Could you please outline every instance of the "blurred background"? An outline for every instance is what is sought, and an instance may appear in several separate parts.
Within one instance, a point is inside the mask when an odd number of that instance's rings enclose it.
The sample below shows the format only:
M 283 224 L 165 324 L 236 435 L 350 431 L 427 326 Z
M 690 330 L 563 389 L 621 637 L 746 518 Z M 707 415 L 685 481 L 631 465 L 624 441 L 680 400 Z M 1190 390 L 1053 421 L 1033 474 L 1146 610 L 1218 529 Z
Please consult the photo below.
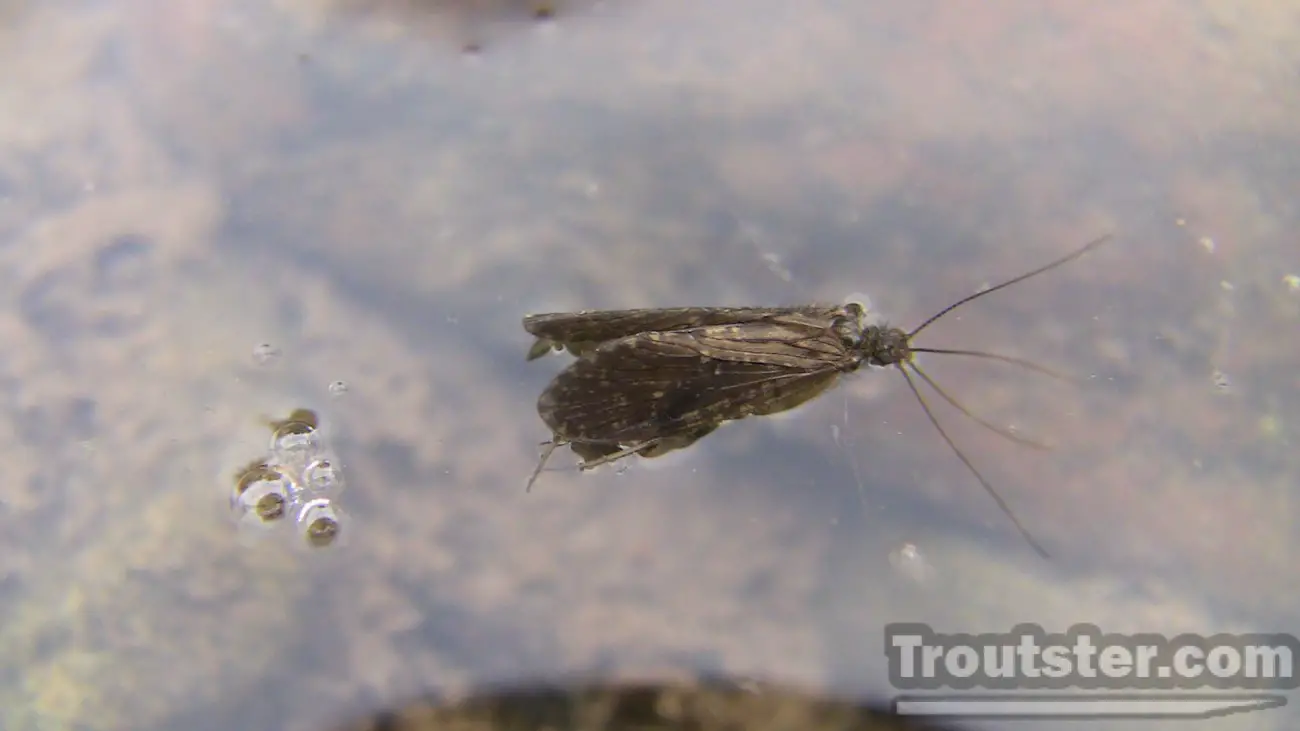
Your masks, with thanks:
M 6 730 L 318 729 L 415 695 L 534 681 L 743 676 L 854 698 L 889 698 L 883 626 L 913 620 L 950 632 L 1000 632 L 1027 621 L 1057 632 L 1084 621 L 1114 632 L 1281 632 L 1300 626 L 1292 557 L 1300 546 L 1300 338 L 1300 2 L 1254 0 L 952 3 L 923 0 L 456 2 L 409 0 L 0 0 L 0 450 L 0 727 Z M 562 449 L 529 495 L 522 488 L 548 435 L 535 400 L 569 356 L 527 362 L 523 314 L 589 308 L 799 304 L 866 295 L 879 315 L 907 328 L 976 289 L 1041 265 L 1108 231 L 1116 241 L 1073 264 L 975 303 L 926 330 L 918 345 L 992 349 L 1079 375 L 1077 388 L 974 359 L 925 357 L 927 372 L 977 414 L 1057 446 L 1037 453 L 990 434 L 930 397 L 947 430 L 1053 555 L 1039 560 L 939 437 L 896 372 L 862 372 L 790 415 L 730 424 L 687 451 L 580 474 Z M 267 423 L 302 407 L 317 412 L 346 477 L 347 540 L 327 551 L 300 551 L 291 539 L 248 541 L 229 516 L 232 477 L 266 449 Z M 1085 728 L 1294 728 L 1295 708 L 1199 722 L 1089 722 Z

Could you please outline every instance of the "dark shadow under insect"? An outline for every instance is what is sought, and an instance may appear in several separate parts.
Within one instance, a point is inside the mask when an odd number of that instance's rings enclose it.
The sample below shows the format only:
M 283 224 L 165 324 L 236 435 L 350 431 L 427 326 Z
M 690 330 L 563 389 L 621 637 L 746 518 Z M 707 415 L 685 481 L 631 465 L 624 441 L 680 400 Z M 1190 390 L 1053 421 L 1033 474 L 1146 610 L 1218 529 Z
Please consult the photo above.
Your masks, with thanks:
M 554 434 L 527 484 L 530 490 L 554 449 L 567 444 L 583 461 L 579 469 L 590 469 L 634 454 L 649 458 L 688 447 L 725 422 L 788 411 L 818 396 L 845 374 L 867 366 L 897 368 L 939 434 L 1038 554 L 1048 556 L 995 490 L 940 426 L 910 373 L 915 373 L 948 403 L 980 425 L 1022 445 L 1047 448 L 976 417 L 935 383 L 913 360 L 916 353 L 971 356 L 1014 364 L 1055 378 L 1066 377 L 1023 359 L 977 351 L 916 347 L 911 340 L 925 328 L 962 305 L 1077 259 L 1110 239 L 1108 234 L 1049 264 L 952 303 L 911 330 L 865 323 L 866 313 L 860 304 L 759 308 L 687 308 L 592 311 L 531 315 L 523 319 L 524 329 L 538 338 L 527 355 L 530 361 L 553 350 L 567 350 L 579 357 L 552 381 L 538 399 L 538 414 Z

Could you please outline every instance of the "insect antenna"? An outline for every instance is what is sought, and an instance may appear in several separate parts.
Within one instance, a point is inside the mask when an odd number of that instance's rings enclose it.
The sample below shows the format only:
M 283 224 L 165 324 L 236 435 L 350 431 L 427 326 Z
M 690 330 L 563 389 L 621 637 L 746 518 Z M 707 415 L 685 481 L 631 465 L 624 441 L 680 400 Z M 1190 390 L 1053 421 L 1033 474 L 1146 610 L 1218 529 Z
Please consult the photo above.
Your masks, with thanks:
M 1019 444 L 1046 451 L 1050 451 L 1052 447 L 1016 434 L 1006 429 L 999 427 L 984 420 L 974 414 L 956 399 L 950 395 L 941 387 L 918 366 L 913 362 L 910 367 L 935 391 L 948 403 L 963 414 L 985 428 L 1001 436 Z
M 928 353 L 966 356 L 994 360 L 1019 366 L 1038 373 L 1069 382 L 1077 382 L 1072 378 L 1030 361 L 1014 357 L 980 351 L 952 349 L 913 347 L 910 341 L 924 329 L 956 309 L 972 301 L 1054 269 L 1081 257 L 1111 239 L 1111 234 L 1105 234 L 1055 261 L 986 289 L 964 297 L 942 309 L 906 334 L 908 358 L 895 363 L 926 415 L 943 439 L 1012 522 L 1025 540 L 1041 556 L 1048 559 L 1048 554 L 1020 522 L 1007 504 L 944 430 L 908 372 L 909 367 L 946 401 L 960 412 L 982 426 L 1004 437 L 1021 444 L 1041 449 L 1050 449 L 1045 445 L 1032 441 L 998 427 L 978 417 L 948 394 L 909 358 L 912 353 Z
M 998 361 L 1018 366 L 1037 373 L 1063 381 L 1078 384 L 1079 380 L 1025 359 L 981 351 L 958 349 L 916 347 L 911 345 L 911 339 L 928 326 L 964 304 L 1061 266 L 1080 257 L 1111 239 L 1111 235 L 1107 234 L 1089 242 L 1082 247 L 1052 262 L 987 289 L 962 298 L 939 311 L 906 334 L 908 358 L 897 363 L 929 419 L 940 432 L 945 440 L 998 503 L 1039 553 L 1045 554 L 1019 523 L 1006 505 L 990 485 L 947 435 L 939 424 L 907 371 L 909 367 L 948 403 L 964 415 L 983 427 L 1021 445 L 1049 451 L 1049 446 L 1023 437 L 992 424 L 976 415 L 950 395 L 921 369 L 909 356 L 913 353 L 925 353 L 966 356 Z
M 902 363 L 895 364 L 905 378 L 910 389 L 920 404 L 927 417 L 944 440 L 963 463 L 977 479 L 986 491 L 1010 520 L 1026 542 L 1043 558 L 1050 558 L 1049 554 L 1020 522 L 1008 505 L 991 485 L 974 466 L 967 456 L 958 448 L 942 427 Z
M 1018 276 L 990 288 L 967 296 L 944 308 L 920 324 L 907 335 L 909 340 L 933 323 L 957 308 L 979 298 L 990 294 L 1063 265 L 1080 257 L 1111 239 L 1111 234 L 1105 234 L 1064 257 L 1024 274 Z
M 1052 378 L 1066 382 L 1078 384 L 1080 380 L 1031 361 L 1004 355 L 980 351 L 917 347 L 908 346 L 911 352 L 970 356 L 994 360 L 1019 366 Z

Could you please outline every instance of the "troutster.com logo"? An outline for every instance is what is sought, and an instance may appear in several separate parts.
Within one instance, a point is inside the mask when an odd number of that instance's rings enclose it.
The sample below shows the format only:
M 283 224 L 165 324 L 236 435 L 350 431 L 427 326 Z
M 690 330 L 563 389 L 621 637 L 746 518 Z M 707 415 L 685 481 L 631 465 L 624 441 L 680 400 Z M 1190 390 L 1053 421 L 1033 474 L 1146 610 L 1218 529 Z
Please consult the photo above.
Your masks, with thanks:
M 1296 671 L 1300 640 L 1289 634 L 1209 635 L 1185 634 L 1170 638 L 1160 635 L 1103 633 L 1098 627 L 1079 623 L 1063 633 L 1048 634 L 1040 625 L 1020 624 L 1007 633 L 942 634 L 923 624 L 904 623 L 887 625 L 885 643 L 893 686 L 904 693 L 894 700 L 897 712 L 910 715 L 1019 718 L 1079 718 L 1096 717 L 1165 718 L 1173 717 L 1200 718 L 1285 706 L 1286 692 L 1300 687 Z

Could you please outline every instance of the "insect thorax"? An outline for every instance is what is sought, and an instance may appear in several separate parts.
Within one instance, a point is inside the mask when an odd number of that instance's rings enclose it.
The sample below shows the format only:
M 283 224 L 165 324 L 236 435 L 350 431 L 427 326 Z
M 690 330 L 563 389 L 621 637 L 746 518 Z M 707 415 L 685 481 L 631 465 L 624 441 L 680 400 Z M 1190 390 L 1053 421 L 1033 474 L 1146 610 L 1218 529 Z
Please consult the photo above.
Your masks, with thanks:
M 864 362 L 871 366 L 882 367 L 890 366 L 909 361 L 912 356 L 908 333 L 901 329 L 882 324 L 883 325 L 869 325 L 862 328 L 854 348 L 863 356 Z
M 830 328 L 845 348 L 857 356 L 857 363 L 880 367 L 889 366 L 909 360 L 911 356 L 908 334 L 899 328 L 891 327 L 886 324 L 868 324 L 868 314 L 864 306 L 855 302 L 847 303 L 832 322 Z M 855 364 L 852 369 L 859 367 Z

